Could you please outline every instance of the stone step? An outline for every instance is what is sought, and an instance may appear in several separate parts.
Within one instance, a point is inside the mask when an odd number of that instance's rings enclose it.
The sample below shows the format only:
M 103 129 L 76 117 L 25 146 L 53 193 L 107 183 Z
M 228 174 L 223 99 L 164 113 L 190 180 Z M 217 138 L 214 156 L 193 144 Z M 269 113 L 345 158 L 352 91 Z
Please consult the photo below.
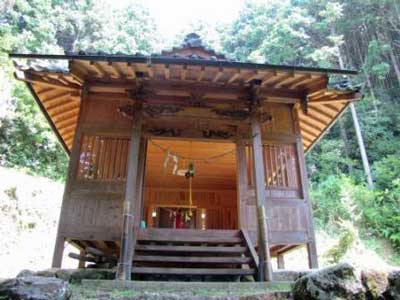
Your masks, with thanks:
M 82 299 L 86 296 L 91 295 L 105 300 L 112 299 L 119 299 L 119 296 L 125 300 L 144 299 L 187 299 L 200 300 L 204 299 L 255 300 L 259 299 L 270 300 L 293 299 L 290 290 L 291 282 L 285 282 L 262 283 L 256 282 L 169 282 L 151 281 L 120 281 L 98 280 L 83 280 L 81 285 L 75 286 L 73 296 L 71 300 Z

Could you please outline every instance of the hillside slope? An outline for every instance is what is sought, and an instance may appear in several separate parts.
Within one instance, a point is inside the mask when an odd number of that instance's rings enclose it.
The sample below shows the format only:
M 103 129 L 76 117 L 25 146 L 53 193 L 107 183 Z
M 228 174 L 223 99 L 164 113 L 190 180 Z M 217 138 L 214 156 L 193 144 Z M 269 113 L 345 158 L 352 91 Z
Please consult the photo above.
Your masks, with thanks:
M 0 234 L 1 238 L 0 247 L 0 278 L 10 277 L 16 275 L 21 269 L 27 269 L 38 270 L 50 267 L 57 229 L 64 186 L 62 183 L 55 182 L 44 178 L 31 176 L 15 170 L 0 167 Z M 77 264 L 67 259 L 65 261 L 65 267 L 71 267 Z M 64 252 L 71 252 L 69 249 Z

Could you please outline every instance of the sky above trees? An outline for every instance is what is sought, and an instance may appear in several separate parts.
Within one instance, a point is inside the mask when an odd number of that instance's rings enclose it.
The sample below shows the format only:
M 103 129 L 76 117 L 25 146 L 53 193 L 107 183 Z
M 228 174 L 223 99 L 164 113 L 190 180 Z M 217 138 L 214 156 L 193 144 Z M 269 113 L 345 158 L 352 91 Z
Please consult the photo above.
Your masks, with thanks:
M 139 0 L 140 3 L 149 10 L 150 14 L 154 19 L 161 37 L 165 39 L 163 44 L 167 45 L 173 42 L 177 33 L 183 31 L 188 27 L 199 22 L 203 22 L 213 26 L 215 26 L 233 21 L 238 16 L 240 11 L 243 7 L 245 0 L 210 0 L 194 1 L 172 0 L 167 1 L 153 0 Z M 124 6 L 138 1 L 126 0 L 119 1 L 111 0 L 107 0 L 111 6 Z

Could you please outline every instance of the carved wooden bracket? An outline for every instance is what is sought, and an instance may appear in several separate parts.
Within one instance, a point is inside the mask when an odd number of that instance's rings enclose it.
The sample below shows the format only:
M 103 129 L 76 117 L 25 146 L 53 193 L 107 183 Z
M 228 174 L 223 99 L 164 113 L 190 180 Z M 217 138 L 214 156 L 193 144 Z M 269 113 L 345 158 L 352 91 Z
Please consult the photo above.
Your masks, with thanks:
M 205 130 L 202 132 L 203 137 L 206 138 L 213 138 L 228 139 L 233 137 L 236 135 L 233 133 L 228 131 L 218 130 Z
M 194 92 L 193 91 L 190 95 L 190 97 L 187 102 L 187 106 L 190 107 L 196 107 L 203 108 L 207 107 L 207 104 L 205 100 L 204 99 L 204 93 Z
M 218 116 L 225 117 L 230 119 L 241 120 L 245 120 L 249 118 L 251 113 L 249 112 L 251 111 L 242 110 L 238 110 L 220 109 L 213 109 L 213 113 L 214 111 Z
M 168 137 L 177 137 L 181 136 L 182 132 L 182 130 L 181 129 L 173 128 L 151 128 L 147 130 L 147 132 L 155 136 Z
M 128 105 L 124 105 L 119 107 L 118 110 L 118 112 L 122 114 L 125 117 L 132 119 L 134 115 L 136 110 L 134 106 L 129 104 Z
M 146 90 L 143 84 L 139 83 L 136 88 L 132 90 L 129 90 L 127 91 L 128 95 L 129 98 L 135 101 L 139 101 L 143 102 L 152 97 L 155 94 L 150 90 Z
M 308 104 L 309 100 L 307 95 L 303 96 L 305 97 L 302 97 L 300 104 L 302 110 L 304 114 L 307 114 L 308 112 Z
M 167 114 L 168 115 L 172 115 L 184 110 L 184 108 L 174 105 L 145 105 L 143 109 L 143 112 L 147 115 L 154 118 L 154 117 L 158 117 L 158 116 Z

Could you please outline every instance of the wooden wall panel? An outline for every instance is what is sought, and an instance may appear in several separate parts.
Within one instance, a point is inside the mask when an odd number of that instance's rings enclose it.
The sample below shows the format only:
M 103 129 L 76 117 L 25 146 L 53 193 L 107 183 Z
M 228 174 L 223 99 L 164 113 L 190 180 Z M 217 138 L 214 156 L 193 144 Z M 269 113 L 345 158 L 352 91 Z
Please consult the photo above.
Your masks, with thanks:
M 119 107 L 128 103 L 127 100 L 109 99 L 111 100 L 104 99 L 100 96 L 103 95 L 99 93 L 97 94 L 90 94 L 87 103 L 87 112 L 84 117 L 83 128 L 95 128 L 101 130 L 105 130 L 110 131 L 118 129 L 124 130 L 129 133 L 129 131 L 132 126 L 132 121 L 118 112 Z
M 264 156 L 264 164 L 266 181 L 266 195 L 265 204 L 268 222 L 270 244 L 298 244 L 306 242 L 309 235 L 309 223 L 311 219 L 309 215 L 308 205 L 303 185 L 304 179 L 300 167 L 300 160 L 305 159 L 298 154 L 296 126 L 292 111 L 294 105 L 288 104 L 269 104 L 263 109 L 270 112 L 273 120 L 263 126 Z M 248 231 L 254 243 L 257 243 L 257 219 L 255 193 L 253 183 L 252 152 L 249 146 L 242 145 L 244 154 L 241 162 L 238 166 L 238 174 L 246 179 L 238 178 L 240 190 L 238 194 L 241 211 L 240 212 L 241 226 Z
M 70 195 L 68 203 L 65 206 L 63 210 L 64 217 L 62 219 L 62 231 L 65 236 L 71 238 L 80 235 L 86 236 L 93 239 L 106 240 L 113 236 L 120 238 L 122 225 L 122 193 L 100 193 L 75 190 Z
M 193 190 L 193 206 L 197 207 L 197 210 L 205 209 L 207 229 L 237 229 L 237 209 L 236 190 L 222 190 L 218 191 L 206 190 Z M 151 224 L 151 213 L 152 209 L 158 206 L 176 205 L 178 206 L 189 205 L 189 193 L 187 189 L 165 189 L 146 187 L 144 195 L 144 216 L 147 216 L 147 224 Z
M 265 123 L 262 128 L 264 137 L 268 139 L 271 134 L 281 134 L 292 135 L 294 134 L 294 130 L 292 114 L 291 105 L 285 104 L 272 103 L 268 103 L 264 105 L 264 111 L 270 113 L 272 117 L 272 121 Z

